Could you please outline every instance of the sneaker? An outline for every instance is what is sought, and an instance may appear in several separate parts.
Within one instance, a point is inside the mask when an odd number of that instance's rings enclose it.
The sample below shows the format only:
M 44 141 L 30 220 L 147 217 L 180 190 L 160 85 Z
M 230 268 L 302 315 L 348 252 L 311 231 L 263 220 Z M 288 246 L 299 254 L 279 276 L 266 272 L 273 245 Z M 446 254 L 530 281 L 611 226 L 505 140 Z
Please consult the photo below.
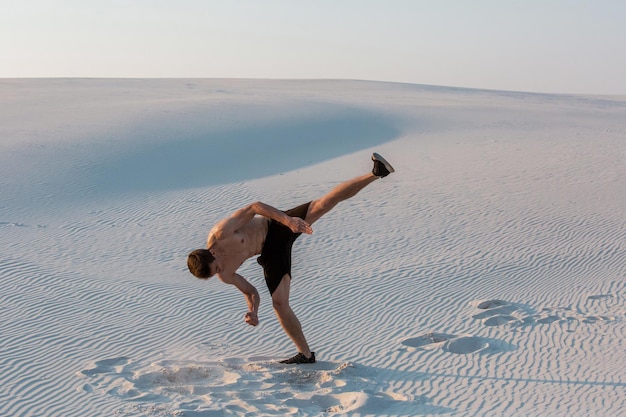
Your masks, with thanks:
M 382 156 L 377 153 L 373 153 L 371 158 L 374 162 L 374 166 L 372 172 L 376 176 L 381 178 L 385 177 L 391 173 L 396 171 L 395 170 L 388 161 L 385 160 Z
M 304 354 L 300 353 L 288 359 L 281 361 L 280 362 L 280 363 L 287 364 L 300 364 L 315 363 L 316 361 L 314 352 L 311 352 L 311 357 L 307 358 Z

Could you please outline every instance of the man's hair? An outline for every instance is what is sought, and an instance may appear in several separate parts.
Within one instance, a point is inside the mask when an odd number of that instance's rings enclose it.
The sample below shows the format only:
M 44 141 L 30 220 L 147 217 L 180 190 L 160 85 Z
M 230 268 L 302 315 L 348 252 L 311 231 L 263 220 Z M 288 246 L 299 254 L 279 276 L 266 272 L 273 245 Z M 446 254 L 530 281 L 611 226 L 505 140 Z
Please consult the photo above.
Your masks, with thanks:
M 210 265 L 215 259 L 208 249 L 198 249 L 191 252 L 188 256 L 187 264 L 190 271 L 195 277 L 205 279 L 210 277 Z

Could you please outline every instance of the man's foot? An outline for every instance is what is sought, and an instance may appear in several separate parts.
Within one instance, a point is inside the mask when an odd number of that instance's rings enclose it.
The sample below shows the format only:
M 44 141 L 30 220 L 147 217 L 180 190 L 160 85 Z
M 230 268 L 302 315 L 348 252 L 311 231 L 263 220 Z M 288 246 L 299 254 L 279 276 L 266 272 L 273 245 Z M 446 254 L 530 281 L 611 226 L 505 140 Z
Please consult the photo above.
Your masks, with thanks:
M 396 171 L 395 170 L 388 161 L 385 160 L 382 156 L 377 153 L 373 153 L 371 158 L 374 162 L 374 166 L 372 172 L 376 176 L 381 178 L 385 177 L 391 173 Z
M 316 361 L 314 352 L 311 352 L 311 357 L 307 358 L 304 354 L 300 353 L 288 359 L 281 361 L 280 362 L 280 363 L 287 364 L 304 364 L 315 363 Z

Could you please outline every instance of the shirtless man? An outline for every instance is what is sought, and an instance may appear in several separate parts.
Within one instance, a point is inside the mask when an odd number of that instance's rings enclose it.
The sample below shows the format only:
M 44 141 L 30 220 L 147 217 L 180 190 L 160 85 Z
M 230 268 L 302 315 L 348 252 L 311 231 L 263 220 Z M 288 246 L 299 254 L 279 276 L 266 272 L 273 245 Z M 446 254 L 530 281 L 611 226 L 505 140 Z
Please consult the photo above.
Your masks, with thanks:
M 207 242 L 207 249 L 197 249 L 188 255 L 188 267 L 191 273 L 198 278 L 207 279 L 215 275 L 224 283 L 236 286 L 245 296 L 248 308 L 244 318 L 245 322 L 252 326 L 258 325 L 259 294 L 256 288 L 236 272 L 244 261 L 256 255 L 262 255 L 256 260 L 263 267 L 266 283 L 270 292 L 275 313 L 283 329 L 296 346 L 299 354 L 280 362 L 292 364 L 312 363 L 316 361 L 314 352 L 310 350 L 299 321 L 289 305 L 289 295 L 291 279 L 291 247 L 301 233 L 312 234 L 311 225 L 327 213 L 340 202 L 352 197 L 369 184 L 394 172 L 394 168 L 379 154 L 373 153 L 374 167 L 371 172 L 339 184 L 323 197 L 284 212 L 261 202 L 255 202 L 236 211 L 228 217 L 218 222 L 209 232 Z

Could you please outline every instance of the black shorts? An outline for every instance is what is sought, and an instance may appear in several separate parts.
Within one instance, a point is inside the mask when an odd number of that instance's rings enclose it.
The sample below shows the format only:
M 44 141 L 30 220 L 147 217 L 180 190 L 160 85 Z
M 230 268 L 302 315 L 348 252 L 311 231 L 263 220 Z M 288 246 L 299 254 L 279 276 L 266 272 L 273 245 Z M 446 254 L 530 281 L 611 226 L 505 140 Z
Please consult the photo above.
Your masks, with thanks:
M 270 220 L 268 230 L 262 250 L 257 262 L 263 267 L 266 283 L 270 293 L 273 294 L 277 288 L 285 274 L 291 275 L 291 255 L 292 245 L 301 233 L 294 233 L 286 226 L 274 220 Z M 305 219 L 311 201 L 295 208 L 285 211 L 286 214 L 292 217 L 297 217 Z

